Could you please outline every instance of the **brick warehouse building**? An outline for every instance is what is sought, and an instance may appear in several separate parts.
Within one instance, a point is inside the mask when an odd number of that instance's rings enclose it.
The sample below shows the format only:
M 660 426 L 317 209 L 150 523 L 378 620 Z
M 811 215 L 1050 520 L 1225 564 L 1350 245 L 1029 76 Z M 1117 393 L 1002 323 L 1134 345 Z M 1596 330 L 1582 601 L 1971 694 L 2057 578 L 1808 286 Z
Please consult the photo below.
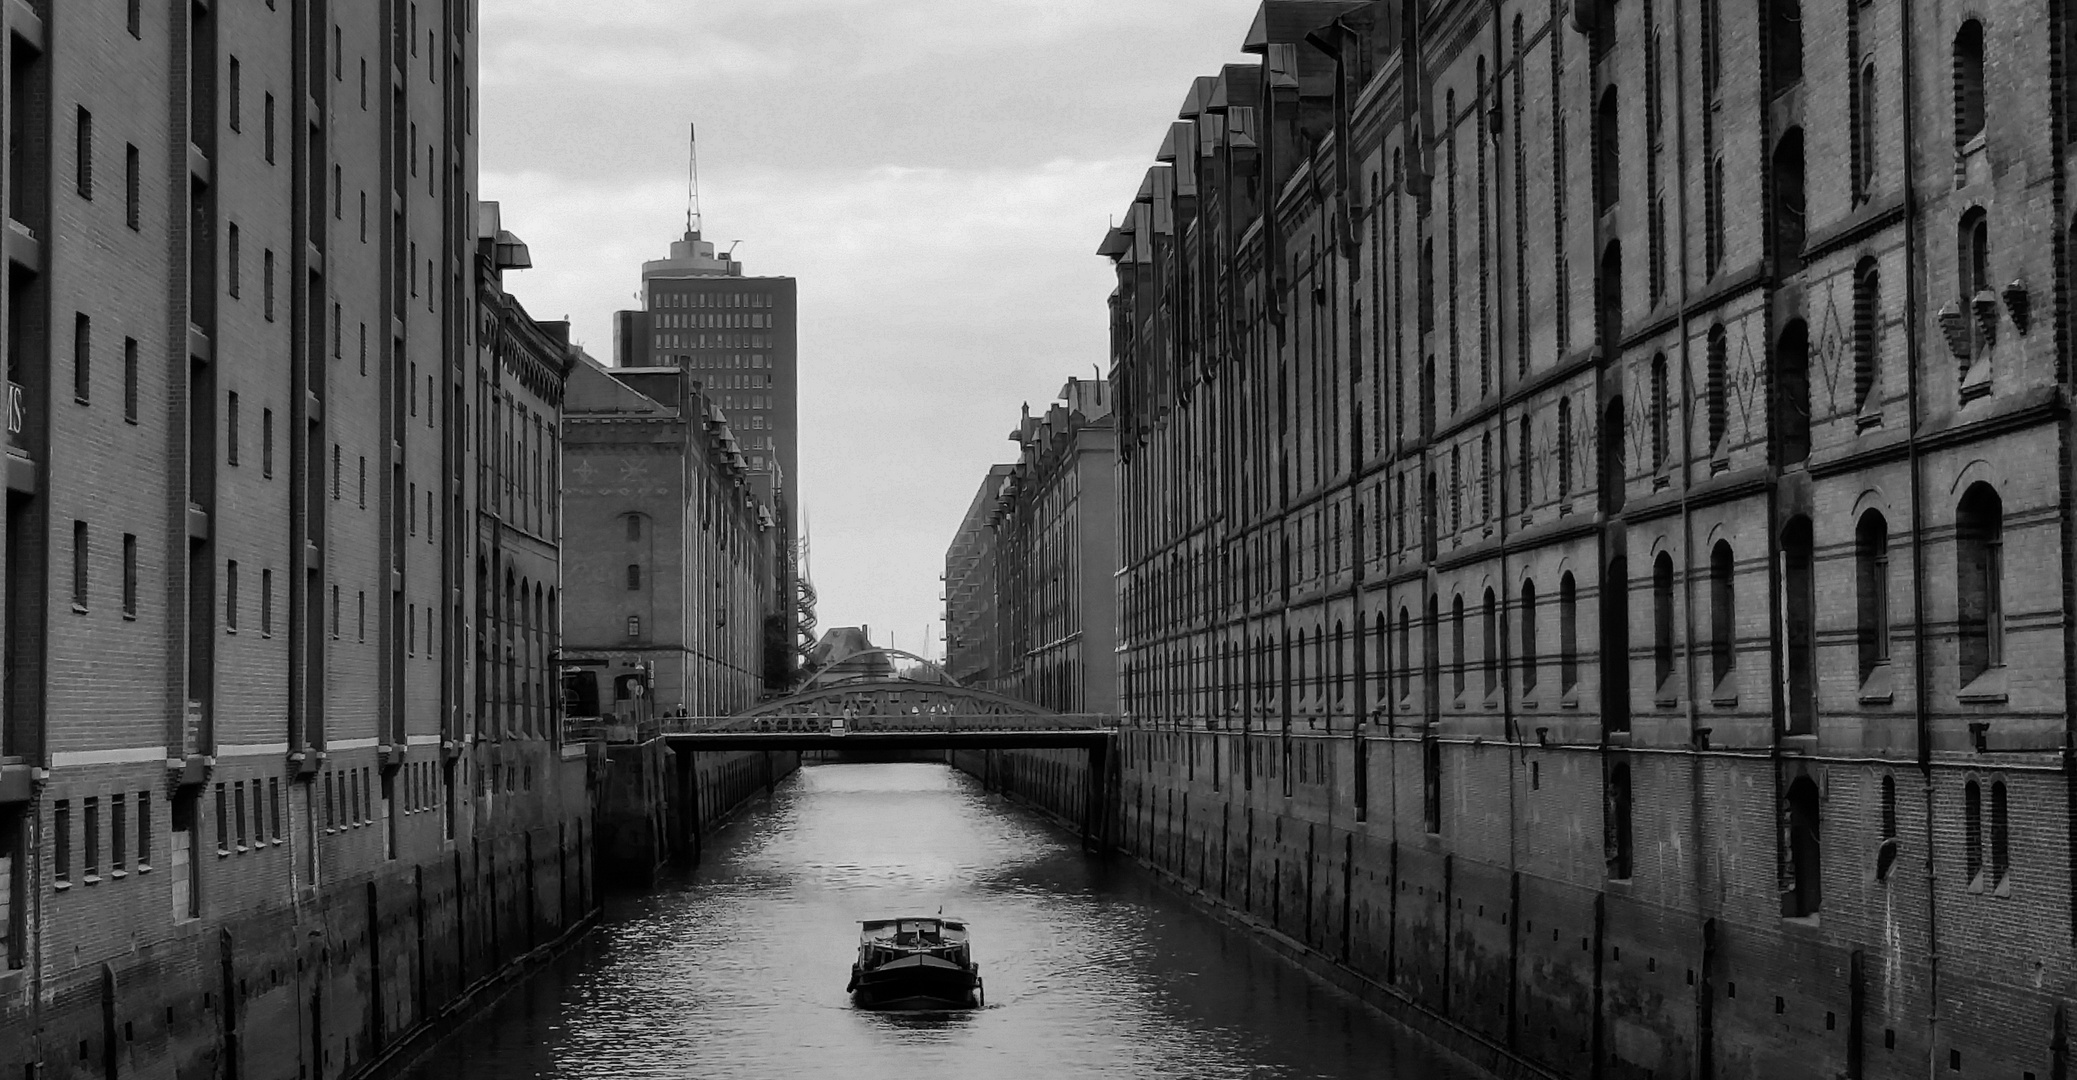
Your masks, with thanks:
M 1118 708 L 1116 567 L 1118 563 L 1116 440 L 1110 386 L 1100 381 L 1070 378 L 1044 414 L 1032 417 L 1027 406 L 1009 439 L 1019 444 L 1020 456 L 999 488 L 987 524 L 994 534 L 995 608 L 993 678 L 987 689 L 1065 713 L 1112 713 Z
M 675 366 L 685 369 L 729 419 L 761 497 L 778 519 L 785 552 L 783 594 L 793 599 L 783 614 L 788 638 L 803 661 L 814 647 L 813 589 L 801 585 L 793 498 L 783 493 L 798 490 L 799 383 L 796 278 L 745 274 L 743 263 L 701 236 L 702 217 L 692 214 L 683 238 L 670 244 L 668 257 L 644 262 L 642 269 L 642 310 L 615 312 L 615 365 L 624 368 Z
M 1009 465 L 991 465 L 962 518 L 947 551 L 943 588 L 945 639 L 943 672 L 956 682 L 966 685 L 989 686 L 997 679 L 995 637 L 998 627 L 996 584 L 997 561 L 996 536 L 989 523 L 1002 488 L 1013 467 Z
M 596 671 L 603 712 L 638 721 L 668 713 L 724 717 L 790 684 L 790 642 L 782 628 L 781 535 L 770 506 L 759 498 L 754 474 L 726 417 L 688 372 L 678 367 L 608 368 L 584 356 L 572 373 L 564 430 L 563 493 L 569 514 L 565 575 L 571 599 L 566 609 L 564 665 Z M 626 679 L 650 673 L 644 695 L 636 695 Z
M 474 124 L 476 29 L 472 4 L 60 4 L 37 0 L 0 9 L 8 43 L 4 336 L 10 396 L 4 582 L 4 695 L 0 715 L 0 1073 L 46 1077 L 137 1074 L 335 1077 L 364 1069 L 590 909 L 585 765 L 564 759 L 544 693 L 524 691 L 553 649 L 552 616 L 523 615 L 526 639 L 469 601 L 482 558 L 476 542 L 488 522 L 530 523 L 537 581 L 552 583 L 551 482 L 521 456 L 520 429 L 472 393 L 471 379 L 532 380 L 509 400 L 553 419 L 560 338 L 527 320 L 495 287 L 511 259 L 495 230 L 479 243 Z M 495 689 L 471 658 L 500 636 L 515 647 Z
M 1132 719 L 1121 829 L 1130 848 L 1259 918 L 1470 1054 L 1585 1077 L 2066 1076 L 2076 930 L 2077 766 L 2073 760 L 2071 315 L 2076 13 L 2067 4 L 1613 0 L 1369 3 L 1267 0 L 1245 42 L 1258 59 L 1194 81 L 1126 217 L 1101 247 L 1119 270 L 1111 305 L 1120 456 L 1122 706 Z

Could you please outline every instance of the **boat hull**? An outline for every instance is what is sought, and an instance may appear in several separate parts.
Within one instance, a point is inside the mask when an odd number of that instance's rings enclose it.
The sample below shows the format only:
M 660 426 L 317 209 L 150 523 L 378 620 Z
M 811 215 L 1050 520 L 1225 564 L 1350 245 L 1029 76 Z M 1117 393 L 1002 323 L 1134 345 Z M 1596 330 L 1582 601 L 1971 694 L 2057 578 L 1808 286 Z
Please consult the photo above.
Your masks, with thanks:
M 914 956 L 902 958 L 869 970 L 854 972 L 850 989 L 856 1003 L 873 1008 L 964 1008 L 975 1006 L 980 982 L 977 966 L 964 967 L 936 957 Z

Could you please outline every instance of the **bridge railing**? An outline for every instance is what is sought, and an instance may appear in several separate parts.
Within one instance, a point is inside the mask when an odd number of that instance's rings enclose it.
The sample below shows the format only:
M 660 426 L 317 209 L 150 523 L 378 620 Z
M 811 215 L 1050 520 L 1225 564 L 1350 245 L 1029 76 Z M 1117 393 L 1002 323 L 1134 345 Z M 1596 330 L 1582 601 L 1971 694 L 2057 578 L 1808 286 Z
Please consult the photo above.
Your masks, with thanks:
M 896 732 L 903 733 L 961 731 L 1057 731 L 1110 730 L 1119 727 L 1119 717 L 1106 714 L 1015 714 L 920 711 L 911 713 L 818 713 L 715 717 L 681 716 L 664 717 L 661 721 L 663 734 L 742 733 L 771 733 L 826 734 L 838 730 L 848 733 Z

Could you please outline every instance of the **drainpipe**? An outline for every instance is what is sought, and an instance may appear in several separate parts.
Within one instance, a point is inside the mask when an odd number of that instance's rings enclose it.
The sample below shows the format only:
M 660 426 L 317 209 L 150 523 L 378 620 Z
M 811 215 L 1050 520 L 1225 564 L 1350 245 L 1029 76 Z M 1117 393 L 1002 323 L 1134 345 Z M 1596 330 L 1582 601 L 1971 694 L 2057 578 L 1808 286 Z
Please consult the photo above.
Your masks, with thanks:
M 1907 460 L 1909 465 L 1913 620 L 1913 696 L 1916 750 L 1927 822 L 1934 820 L 1935 796 L 1932 770 L 1924 570 L 1923 464 L 1918 442 L 1920 431 L 1920 260 L 1916 193 L 1914 23 L 1911 3 L 1901 7 L 1902 123 L 1906 289 L 1907 415 Z M 1925 829 L 1925 883 L 1927 894 L 1927 949 L 1926 1076 L 1938 1076 L 1937 1053 L 1940 995 L 1937 895 L 1938 879 L 1933 845 L 1934 829 Z
M 1694 657 L 1693 522 L 1689 496 L 1692 486 L 1692 409 L 1681 409 L 1683 438 L 1682 531 L 1688 575 L 1686 587 L 1687 609 L 1685 630 L 1689 644 L 1688 685 L 1686 712 L 1689 730 L 1688 754 L 1691 840 L 1697 852 L 1702 850 L 1702 824 L 1708 817 L 1702 794 L 1702 743 Z M 1678 265 L 1677 294 L 1683 402 L 1693 402 L 1689 300 L 1690 247 L 1687 184 L 1676 184 Z M 1682 4 L 1672 5 L 1674 66 L 1675 177 L 1687 176 L 1687 158 L 1685 32 Z M 1693 863 L 1695 896 L 1706 896 L 1707 860 L 1697 859 Z M 1714 1047 L 1697 1042 L 1697 1057 L 1708 1060 Z M 1705 1061 L 1698 1061 L 1697 1076 L 1713 1075 Z M 1703 995 L 1712 992 L 1706 980 L 1697 988 Z

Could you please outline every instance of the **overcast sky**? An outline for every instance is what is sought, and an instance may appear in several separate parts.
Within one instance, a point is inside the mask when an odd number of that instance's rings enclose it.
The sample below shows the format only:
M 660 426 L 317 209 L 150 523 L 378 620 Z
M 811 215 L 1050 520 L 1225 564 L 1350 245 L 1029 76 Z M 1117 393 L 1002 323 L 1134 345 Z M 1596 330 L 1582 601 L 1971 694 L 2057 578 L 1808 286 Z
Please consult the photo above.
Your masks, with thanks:
M 1107 359 L 1105 299 L 1115 279 L 1095 250 L 1112 216 L 1126 207 L 1193 78 L 1235 58 L 1257 2 L 1252 0 L 519 0 L 482 5 L 481 108 L 482 197 L 502 202 L 504 224 L 530 244 L 534 267 L 507 281 L 537 319 L 566 318 L 593 356 L 611 362 L 610 312 L 634 306 L 641 261 L 662 257 L 684 228 L 687 122 L 697 122 L 705 237 L 735 249 L 748 274 L 788 274 L 800 279 L 800 475 L 791 480 L 810 527 L 821 626 L 870 624 L 875 642 L 941 656 L 939 578 L 951 536 L 991 463 L 1011 460 L 1020 404 L 1042 410 L 1070 375 L 1092 376 Z

